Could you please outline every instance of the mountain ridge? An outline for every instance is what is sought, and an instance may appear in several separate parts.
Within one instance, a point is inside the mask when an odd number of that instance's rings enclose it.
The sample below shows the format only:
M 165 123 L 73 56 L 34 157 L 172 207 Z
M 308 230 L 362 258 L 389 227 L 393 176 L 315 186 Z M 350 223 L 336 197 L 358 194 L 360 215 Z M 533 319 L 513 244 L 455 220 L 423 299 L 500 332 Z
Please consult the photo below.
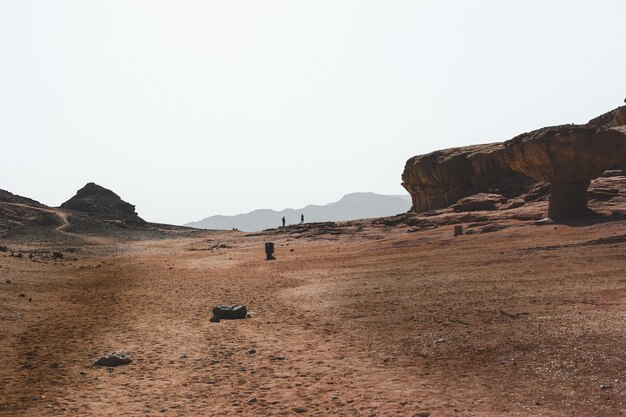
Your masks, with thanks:
M 389 216 L 406 212 L 411 207 L 411 199 L 409 195 L 386 195 L 369 192 L 356 192 L 345 195 L 337 201 L 322 205 L 311 204 L 299 209 L 286 208 L 282 210 L 264 209 L 258 209 L 250 212 L 233 215 L 213 215 L 198 221 L 186 223 L 184 226 L 206 229 L 224 230 L 237 229 L 252 232 L 280 226 L 282 217 L 286 217 L 286 224 L 296 224 L 300 222 L 300 215 L 304 214 L 305 222 L 344 221 L 368 218 Z

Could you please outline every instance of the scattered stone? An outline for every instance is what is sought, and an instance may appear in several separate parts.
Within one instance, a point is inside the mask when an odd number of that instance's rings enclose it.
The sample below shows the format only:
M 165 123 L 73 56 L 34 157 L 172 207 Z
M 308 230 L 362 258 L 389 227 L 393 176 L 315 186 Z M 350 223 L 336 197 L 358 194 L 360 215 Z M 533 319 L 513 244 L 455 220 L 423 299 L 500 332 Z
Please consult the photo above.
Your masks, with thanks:
M 614 387 L 610 384 L 602 384 L 601 383 L 600 388 L 604 390 L 612 389 Z
M 554 224 L 554 221 L 552 219 L 548 218 L 544 218 L 544 219 L 537 220 L 533 223 L 538 226 L 546 225 L 550 225 Z
M 292 410 L 296 413 L 304 413 L 308 410 L 306 408 L 302 407 L 296 407 Z
M 275 356 L 271 357 L 271 360 L 274 361 L 281 361 L 286 359 L 286 357 L 284 356 Z
M 7 279 L 5 282 L 8 284 L 12 283 L 10 282 L 12 281 Z
M 126 353 L 122 352 L 114 352 L 102 357 L 95 361 L 93 365 L 101 366 L 112 367 L 129 364 L 133 361 Z
M 0 252 L 8 252 L 8 250 L 9 250 L 7 246 L 0 246 Z
M 23 298 L 27 296 L 23 293 L 21 293 L 20 292 L 19 297 Z
M 257 353 L 258 352 L 254 349 L 252 349 L 248 351 L 247 354 L 249 354 L 249 355 Z
M 216 305 L 212 311 L 214 316 L 220 319 L 243 319 L 247 317 L 247 310 L 245 306 L 241 305 L 229 305 L 231 306 L 223 305 Z
M 436 340 L 435 343 L 439 344 L 442 343 L 443 343 L 447 340 L 443 338 L 440 338 Z
M 273 260 L 277 259 L 273 256 L 274 250 L 274 243 L 272 242 L 266 242 L 265 245 L 266 260 Z
M 53 252 L 52 255 L 53 259 L 63 259 L 64 257 L 64 255 L 62 253 L 58 252 Z
M 252 404 L 257 402 L 258 401 L 256 397 L 254 397 L 250 398 L 247 402 L 248 404 Z
M 489 211 L 495 210 L 501 205 L 507 202 L 506 198 L 499 194 L 483 193 L 479 193 L 459 199 L 456 204 L 452 205 L 453 211 L 456 212 Z
M 506 229 L 508 227 L 507 225 L 499 224 L 489 224 L 484 226 L 480 228 L 480 233 L 489 233 Z

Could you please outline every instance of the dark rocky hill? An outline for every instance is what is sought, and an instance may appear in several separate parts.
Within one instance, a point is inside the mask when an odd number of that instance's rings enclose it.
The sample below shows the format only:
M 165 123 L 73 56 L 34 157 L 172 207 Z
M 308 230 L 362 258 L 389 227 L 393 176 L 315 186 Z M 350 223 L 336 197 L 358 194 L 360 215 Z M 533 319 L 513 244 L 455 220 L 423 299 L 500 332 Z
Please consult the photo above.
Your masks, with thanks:
M 110 190 L 91 182 L 87 184 L 82 188 L 70 199 L 62 204 L 61 208 L 87 213 L 99 219 L 116 221 L 145 223 L 146 222 L 137 215 L 134 205 L 124 201 L 116 194 Z
M 121 240 L 156 239 L 178 236 L 195 235 L 201 231 L 185 227 L 152 223 L 146 222 L 138 216 L 133 205 L 124 201 L 112 191 L 93 183 L 89 183 L 60 207 L 50 207 L 31 199 L 0 190 L 0 239 L 9 239 L 13 241 L 76 242 L 88 241 L 93 237 L 110 237 Z

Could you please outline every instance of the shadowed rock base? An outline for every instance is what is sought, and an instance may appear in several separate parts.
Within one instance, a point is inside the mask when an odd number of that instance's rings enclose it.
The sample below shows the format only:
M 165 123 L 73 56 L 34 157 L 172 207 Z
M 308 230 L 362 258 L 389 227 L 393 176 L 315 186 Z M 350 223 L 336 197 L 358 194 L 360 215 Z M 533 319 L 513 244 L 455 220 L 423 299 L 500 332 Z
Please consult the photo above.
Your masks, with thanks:
M 555 183 L 551 184 L 551 193 L 549 199 L 548 217 L 553 220 L 559 220 L 586 215 L 590 213 L 587 203 L 587 190 L 591 181 L 584 181 L 573 183 Z

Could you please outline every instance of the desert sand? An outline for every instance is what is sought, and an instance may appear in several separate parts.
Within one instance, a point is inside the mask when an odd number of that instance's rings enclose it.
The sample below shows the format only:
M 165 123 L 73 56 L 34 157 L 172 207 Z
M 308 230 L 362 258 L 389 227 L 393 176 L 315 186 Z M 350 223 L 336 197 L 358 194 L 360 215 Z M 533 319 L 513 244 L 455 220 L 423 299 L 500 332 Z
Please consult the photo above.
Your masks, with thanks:
M 579 223 L 538 225 L 531 221 L 506 220 L 507 229 L 454 237 L 451 224 L 416 232 L 406 225 L 388 226 L 366 221 L 335 230 L 320 229 L 320 233 L 297 234 L 297 226 L 284 231 L 248 235 L 242 232 L 200 232 L 194 236 L 136 240 L 102 238 L 70 243 L 7 242 L 9 252 L 0 252 L 0 416 L 140 416 L 277 416 L 281 415 L 340 416 L 626 416 L 626 220 Z M 246 304 L 251 318 L 210 323 L 211 309 L 214 304 Z M 113 351 L 124 351 L 134 359 L 131 364 L 114 368 L 93 366 L 94 359 Z M 266 241 L 276 242 L 276 261 L 266 261 L 263 246 Z M 63 259 L 52 259 L 54 250 L 63 253 Z

